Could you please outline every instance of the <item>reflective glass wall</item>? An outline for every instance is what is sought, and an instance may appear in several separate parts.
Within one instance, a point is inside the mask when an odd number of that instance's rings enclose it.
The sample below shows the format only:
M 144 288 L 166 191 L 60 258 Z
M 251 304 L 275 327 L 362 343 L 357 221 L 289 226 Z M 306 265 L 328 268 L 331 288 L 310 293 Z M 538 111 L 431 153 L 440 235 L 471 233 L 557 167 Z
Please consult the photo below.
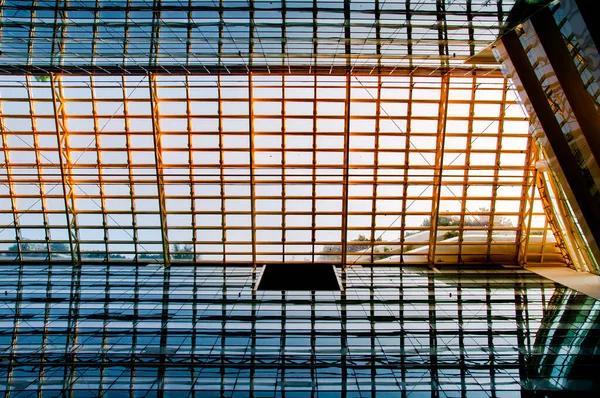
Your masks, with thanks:
M 599 359 L 600 305 L 597 301 L 527 271 L 499 268 L 443 268 L 440 273 L 420 268 L 352 267 L 341 274 L 344 292 L 257 292 L 252 289 L 259 273 L 248 267 L 197 267 L 174 265 L 166 271 L 156 265 L 92 265 L 77 271 L 67 265 L 54 264 L 50 266 L 1 265 L 5 291 L 0 293 L 0 388 L 9 397 L 48 396 L 134 395 L 153 396 L 369 396 L 374 393 L 393 396 L 455 396 L 459 395 L 532 396 L 579 391 L 586 393 L 600 390 L 596 373 Z

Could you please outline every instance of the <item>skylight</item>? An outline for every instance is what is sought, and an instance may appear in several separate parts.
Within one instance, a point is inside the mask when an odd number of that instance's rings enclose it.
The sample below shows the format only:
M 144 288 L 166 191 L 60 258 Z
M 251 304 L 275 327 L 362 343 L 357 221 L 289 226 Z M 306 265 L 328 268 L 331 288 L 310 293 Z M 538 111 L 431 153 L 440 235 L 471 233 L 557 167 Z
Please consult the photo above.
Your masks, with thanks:
M 249 75 L 93 77 L 86 76 L 4 77 L 1 84 L 2 144 L 0 243 L 5 258 L 70 260 L 72 251 L 84 261 L 112 260 L 226 262 L 256 264 L 291 262 L 321 262 L 357 264 L 518 262 L 525 249 L 533 262 L 561 259 L 533 188 L 534 161 L 527 120 L 505 78 L 494 76 L 330 76 L 254 74 Z

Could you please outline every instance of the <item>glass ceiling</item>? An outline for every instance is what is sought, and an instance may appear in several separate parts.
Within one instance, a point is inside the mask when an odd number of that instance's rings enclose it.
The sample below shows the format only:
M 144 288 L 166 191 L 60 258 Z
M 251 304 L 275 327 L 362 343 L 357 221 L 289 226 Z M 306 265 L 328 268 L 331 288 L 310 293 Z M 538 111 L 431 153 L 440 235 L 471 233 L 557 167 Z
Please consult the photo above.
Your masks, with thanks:
M 534 152 L 526 118 L 506 80 L 498 77 L 328 76 L 253 74 L 249 76 L 53 76 L 47 80 L 20 76 L 1 78 L 2 167 L 0 171 L 0 245 L 5 259 L 100 260 L 111 260 L 227 262 L 251 264 L 316 261 L 355 264 L 369 263 L 546 262 L 563 261 L 534 188 Z
M 371 73 L 375 70 L 392 73 L 408 69 L 456 68 L 467 71 L 475 67 L 472 62 L 463 63 L 495 41 L 515 1 L 511 0 L 327 0 L 308 0 L 188 1 L 180 0 L 66 1 L 7 0 L 2 2 L 0 73 L 7 74 L 64 72 L 69 73 L 191 73 L 245 73 L 249 71 L 273 72 L 324 73 Z M 494 69 L 498 66 L 492 61 L 491 65 L 481 61 L 476 67 Z
M 392 263 L 562 262 L 568 260 L 547 222 L 537 189 L 534 165 L 539 155 L 531 143 L 526 116 L 493 58 L 478 54 L 497 38 L 515 1 L 464 0 L 302 1 L 55 1 L 3 1 L 0 22 L 0 199 L 0 248 L 4 259 L 99 261 L 109 260 L 227 262 L 253 265 L 273 262 Z

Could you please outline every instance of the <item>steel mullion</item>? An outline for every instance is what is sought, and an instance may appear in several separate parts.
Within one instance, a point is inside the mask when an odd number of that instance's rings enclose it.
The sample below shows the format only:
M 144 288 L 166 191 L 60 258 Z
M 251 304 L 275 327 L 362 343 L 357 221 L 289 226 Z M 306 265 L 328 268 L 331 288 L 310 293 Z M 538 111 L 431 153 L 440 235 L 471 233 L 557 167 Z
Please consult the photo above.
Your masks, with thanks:
M 439 208 L 441 199 L 441 191 L 443 180 L 442 176 L 443 168 L 445 143 L 446 119 L 448 108 L 449 86 L 449 75 L 443 75 L 441 85 L 441 94 L 438 113 L 439 119 L 437 128 L 438 134 L 436 142 L 436 154 L 435 159 L 432 198 L 432 209 L 430 221 L 430 229 L 427 264 L 432 268 L 435 268 L 435 261 L 438 227 Z

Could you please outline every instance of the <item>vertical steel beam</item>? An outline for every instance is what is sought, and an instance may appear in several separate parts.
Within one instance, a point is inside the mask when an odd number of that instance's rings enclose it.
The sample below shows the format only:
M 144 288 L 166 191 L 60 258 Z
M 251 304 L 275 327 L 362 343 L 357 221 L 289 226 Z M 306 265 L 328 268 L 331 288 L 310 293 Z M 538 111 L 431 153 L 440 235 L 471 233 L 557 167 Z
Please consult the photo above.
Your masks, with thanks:
M 72 263 L 72 269 L 70 285 L 70 294 L 65 347 L 65 352 L 71 365 L 65 368 L 64 387 L 71 386 L 75 379 L 75 354 L 74 350 L 77 344 L 77 327 L 79 319 L 80 284 L 81 274 L 81 253 L 79 241 L 79 233 L 77 215 L 75 204 L 75 185 L 72 178 L 73 166 L 70 155 L 69 142 L 69 131 L 67 127 L 67 118 L 63 93 L 61 77 L 53 74 L 50 77 L 55 124 L 58 145 L 61 176 L 69 241 Z
M 540 42 L 555 74 L 566 97 L 596 162 L 600 162 L 600 115 L 594 101 L 586 89 L 579 73 L 567 48 L 563 37 L 555 22 L 550 10 L 546 7 L 531 17 L 531 21 Z
M 432 197 L 432 209 L 430 223 L 430 231 L 428 251 L 428 264 L 431 269 L 435 266 L 435 256 L 437 237 L 439 210 L 441 195 L 442 177 L 444 157 L 444 153 L 446 130 L 446 122 L 448 110 L 449 88 L 449 74 L 442 74 L 441 87 L 441 94 L 439 106 L 435 158 Z
M 600 210 L 590 192 L 588 183 L 583 176 L 558 123 L 544 91 L 534 71 L 515 31 L 511 31 L 503 37 L 502 41 L 519 77 L 544 131 L 563 173 L 566 177 L 567 183 L 581 211 L 582 221 L 586 223 L 594 240 L 600 242 L 600 225 L 597 221 L 600 217 Z

